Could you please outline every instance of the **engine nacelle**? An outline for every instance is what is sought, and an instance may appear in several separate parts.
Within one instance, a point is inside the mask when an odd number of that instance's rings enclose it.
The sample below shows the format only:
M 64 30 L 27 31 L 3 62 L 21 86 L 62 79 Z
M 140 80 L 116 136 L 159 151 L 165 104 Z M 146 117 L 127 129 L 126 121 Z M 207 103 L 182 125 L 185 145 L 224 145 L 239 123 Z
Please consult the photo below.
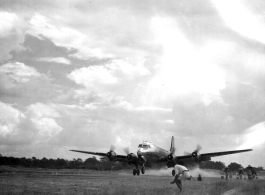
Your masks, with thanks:
M 131 153 L 127 155 L 127 159 L 129 163 L 139 162 L 138 161 L 138 157 L 133 153 Z
M 167 157 L 168 162 L 169 161 L 172 161 L 174 158 L 172 154 L 169 154 Z
M 196 151 L 194 151 L 194 153 L 193 151 L 191 155 L 192 157 L 193 158 L 194 158 L 196 162 L 196 159 L 200 158 L 200 154 Z
M 113 161 L 116 157 L 117 156 L 115 152 L 113 151 L 109 151 L 106 156 L 108 157 L 110 161 Z

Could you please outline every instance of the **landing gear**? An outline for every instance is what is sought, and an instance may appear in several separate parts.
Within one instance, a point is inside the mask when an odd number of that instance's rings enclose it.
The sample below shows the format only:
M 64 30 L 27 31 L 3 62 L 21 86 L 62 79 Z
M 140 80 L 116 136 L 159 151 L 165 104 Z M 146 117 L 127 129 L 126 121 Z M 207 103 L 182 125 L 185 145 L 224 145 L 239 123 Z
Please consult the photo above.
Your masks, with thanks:
M 133 169 L 133 174 L 135 177 L 136 173 L 138 177 L 140 174 L 140 170 L 138 169 Z
M 175 176 L 175 170 L 173 168 L 172 172 L 172 176 Z
M 145 173 L 145 169 L 144 165 L 141 169 L 141 173 L 144 174 Z
M 135 170 L 137 169 L 133 169 L 133 175 L 135 176 L 137 171 Z

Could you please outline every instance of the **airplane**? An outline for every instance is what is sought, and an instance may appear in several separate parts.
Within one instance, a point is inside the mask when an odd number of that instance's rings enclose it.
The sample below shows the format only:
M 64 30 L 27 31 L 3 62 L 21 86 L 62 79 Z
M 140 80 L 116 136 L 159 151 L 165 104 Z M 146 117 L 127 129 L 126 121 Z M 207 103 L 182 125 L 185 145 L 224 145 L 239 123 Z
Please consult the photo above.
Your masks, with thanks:
M 219 152 L 208 153 L 200 154 L 199 151 L 203 148 L 198 144 L 197 147 L 192 153 L 185 152 L 185 155 L 181 156 L 175 156 L 175 145 L 174 136 L 172 136 L 170 150 L 166 150 L 157 146 L 152 143 L 148 141 L 143 141 L 143 143 L 138 145 L 137 155 L 133 153 L 130 153 L 129 148 L 124 148 L 125 155 L 117 155 L 115 152 L 115 147 L 113 146 L 110 147 L 110 151 L 106 153 L 96 152 L 83 151 L 79 150 L 70 150 L 70 151 L 83 153 L 101 156 L 105 156 L 111 161 L 126 162 L 130 165 L 134 165 L 136 169 L 133 169 L 133 175 L 140 175 L 140 171 L 138 166 L 142 166 L 141 173 L 144 174 L 145 172 L 145 167 L 152 167 L 152 164 L 157 164 L 166 163 L 168 168 L 173 167 L 177 164 L 184 165 L 206 161 L 211 160 L 211 157 L 214 157 L 226 155 L 251 151 L 253 149 L 238 150 Z M 174 177 L 175 172 L 173 168 L 172 173 Z

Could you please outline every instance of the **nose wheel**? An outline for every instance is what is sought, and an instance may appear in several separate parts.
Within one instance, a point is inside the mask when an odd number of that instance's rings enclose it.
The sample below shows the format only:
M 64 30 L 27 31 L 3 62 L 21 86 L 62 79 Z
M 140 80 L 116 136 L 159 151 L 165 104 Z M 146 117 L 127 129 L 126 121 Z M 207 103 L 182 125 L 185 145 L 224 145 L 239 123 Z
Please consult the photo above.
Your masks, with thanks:
M 145 173 L 145 169 L 144 165 L 141 169 L 141 173 L 144 174 Z

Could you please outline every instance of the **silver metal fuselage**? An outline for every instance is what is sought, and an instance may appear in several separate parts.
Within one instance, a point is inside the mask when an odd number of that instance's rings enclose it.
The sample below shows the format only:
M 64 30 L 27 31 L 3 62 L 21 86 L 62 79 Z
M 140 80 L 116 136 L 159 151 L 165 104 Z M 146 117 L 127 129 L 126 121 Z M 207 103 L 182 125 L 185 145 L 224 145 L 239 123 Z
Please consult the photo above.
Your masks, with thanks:
M 157 146 L 156 146 L 150 142 L 145 141 L 141 144 L 139 144 L 137 152 L 138 157 L 139 156 L 144 156 L 147 161 L 150 162 L 157 162 L 162 158 L 166 158 L 170 153 L 170 152 L 164 149 Z

